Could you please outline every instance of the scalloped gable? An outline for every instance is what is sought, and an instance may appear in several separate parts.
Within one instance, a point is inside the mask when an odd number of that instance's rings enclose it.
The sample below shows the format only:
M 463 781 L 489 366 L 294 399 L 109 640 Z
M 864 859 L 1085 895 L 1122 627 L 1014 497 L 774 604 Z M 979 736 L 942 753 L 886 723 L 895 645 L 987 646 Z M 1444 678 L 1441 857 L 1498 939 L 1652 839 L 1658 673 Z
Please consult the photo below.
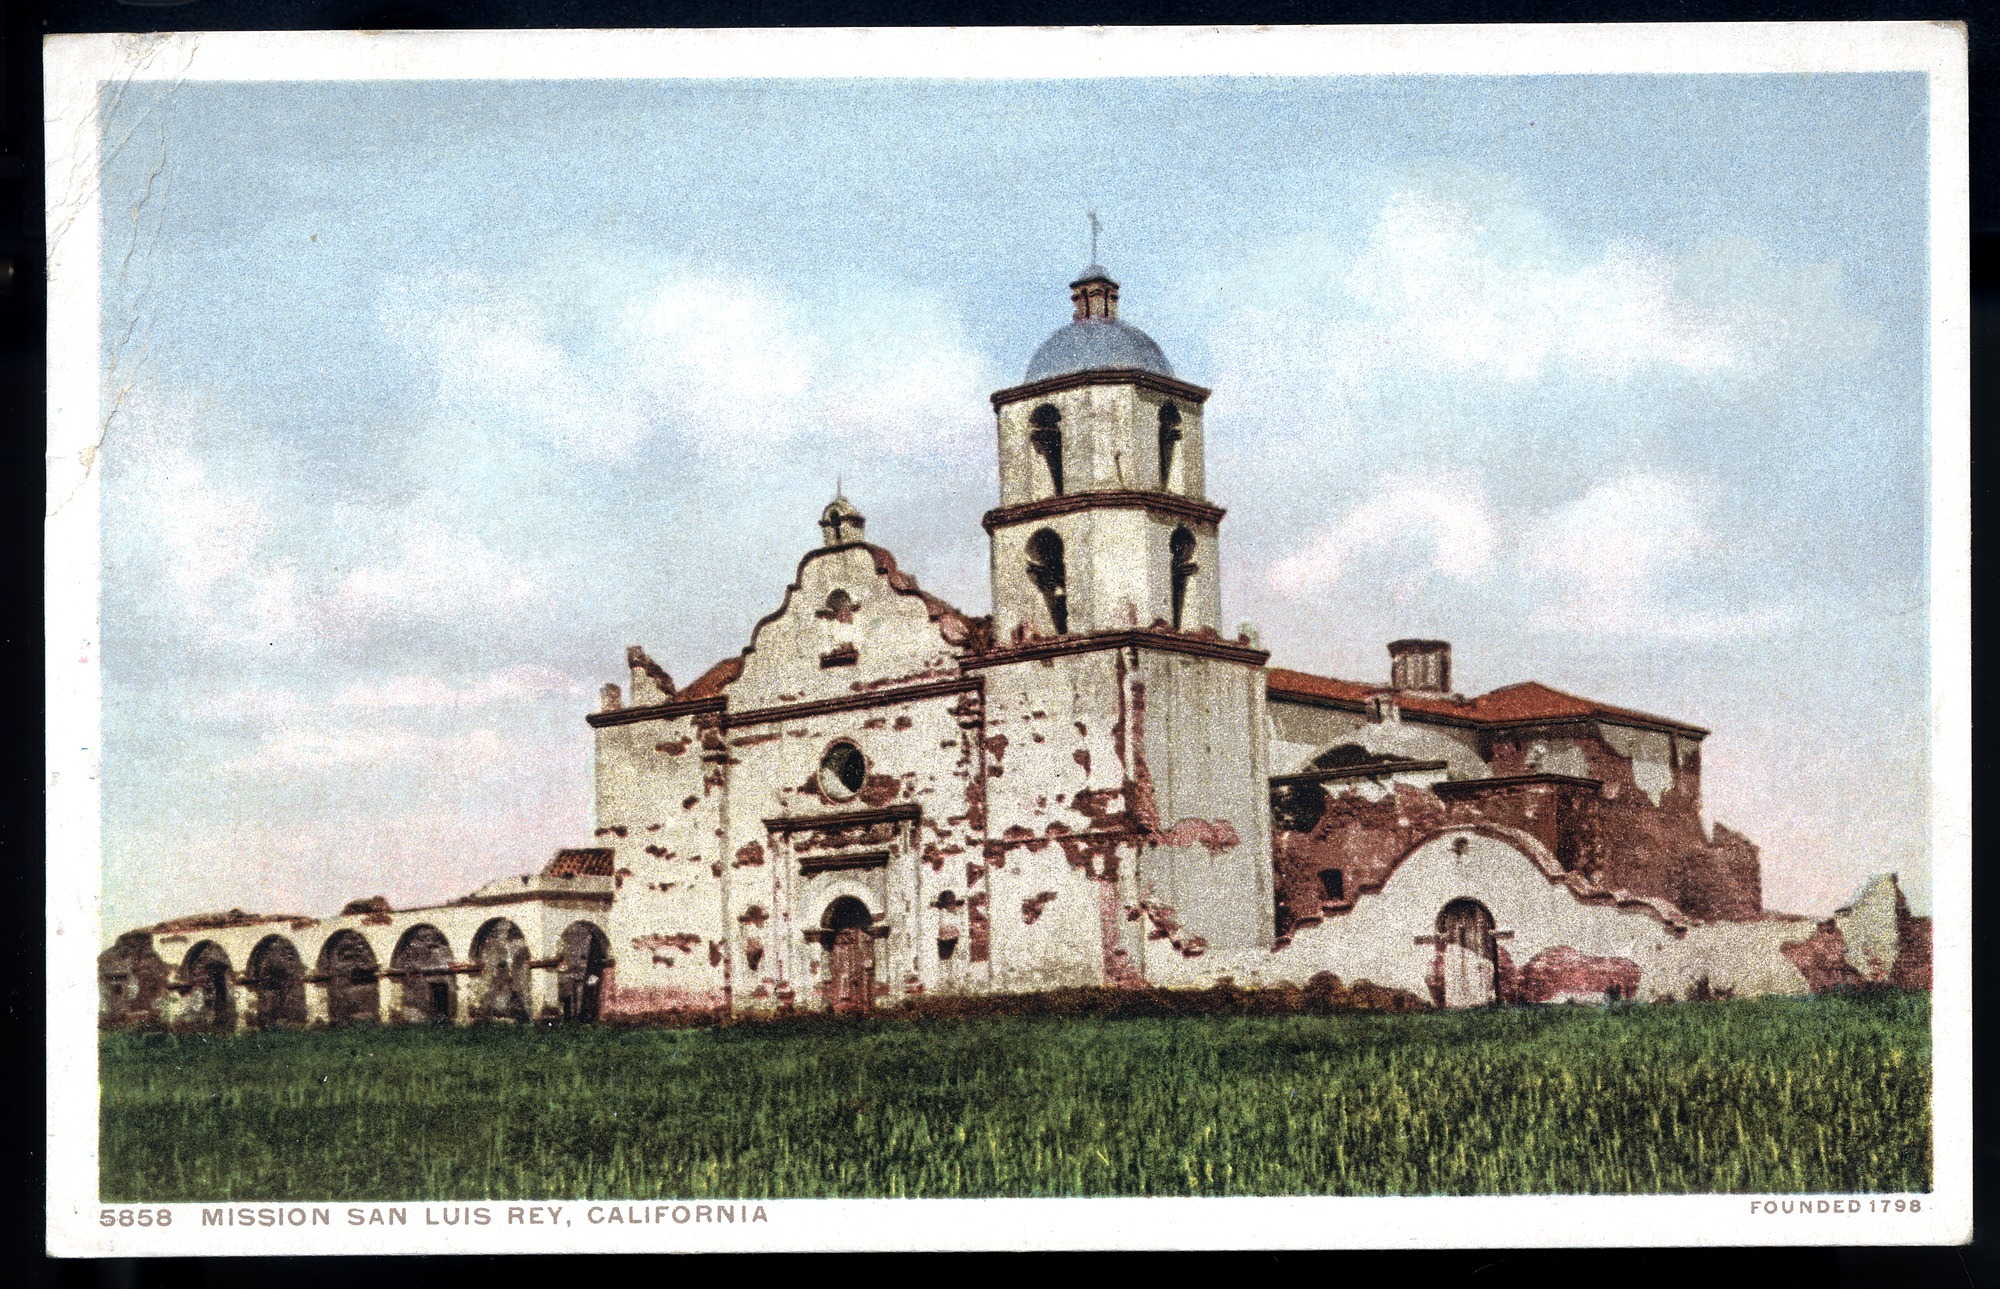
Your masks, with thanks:
M 815 549 L 803 557 L 778 609 L 757 622 L 730 692 L 732 708 L 752 708 L 847 695 L 958 674 L 958 656 L 989 647 L 990 620 L 970 617 L 938 597 L 923 591 L 887 550 L 863 541 Z

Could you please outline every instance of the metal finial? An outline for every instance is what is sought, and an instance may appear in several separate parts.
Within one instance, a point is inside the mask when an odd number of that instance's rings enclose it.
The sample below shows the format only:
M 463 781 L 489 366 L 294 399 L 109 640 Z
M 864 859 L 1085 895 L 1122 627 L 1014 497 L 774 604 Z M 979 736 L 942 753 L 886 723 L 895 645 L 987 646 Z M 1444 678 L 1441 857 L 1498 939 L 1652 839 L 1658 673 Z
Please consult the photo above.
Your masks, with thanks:
M 1091 250 L 1090 263 L 1094 265 L 1098 263 L 1098 243 L 1101 226 L 1097 213 L 1093 210 L 1086 213 L 1091 229 Z

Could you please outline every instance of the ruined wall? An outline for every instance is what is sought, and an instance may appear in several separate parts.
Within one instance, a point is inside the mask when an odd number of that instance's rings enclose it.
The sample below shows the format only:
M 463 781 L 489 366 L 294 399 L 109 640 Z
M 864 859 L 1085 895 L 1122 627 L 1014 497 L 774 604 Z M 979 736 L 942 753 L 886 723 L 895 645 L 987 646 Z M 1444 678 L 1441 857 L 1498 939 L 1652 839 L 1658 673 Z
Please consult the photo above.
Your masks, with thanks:
M 1598 722 L 1580 721 L 1532 729 L 1496 731 L 1487 737 L 1485 751 L 1493 775 L 1552 773 L 1597 779 L 1603 787 L 1579 820 L 1576 850 L 1563 859 L 1599 884 L 1665 899 L 1702 921 L 1752 919 L 1762 912 L 1761 870 L 1757 848 L 1741 835 L 1719 825 L 1711 838 L 1701 819 L 1699 740 L 1692 737 Z
M 1492 914 L 1498 932 L 1500 1001 L 1538 991 L 1553 996 L 1586 992 L 1593 981 L 1631 985 L 1640 998 L 1654 997 L 1662 965 L 1687 933 L 1668 909 L 1594 890 L 1567 873 L 1534 840 L 1487 825 L 1452 828 L 1423 842 L 1397 863 L 1379 889 L 1361 893 L 1348 912 L 1296 928 L 1291 938 L 1264 955 L 1238 954 L 1208 966 L 1244 984 L 1306 983 L 1319 972 L 1330 972 L 1349 984 L 1365 981 L 1435 1002 L 1441 948 L 1436 937 L 1441 912 L 1456 900 L 1475 900 Z

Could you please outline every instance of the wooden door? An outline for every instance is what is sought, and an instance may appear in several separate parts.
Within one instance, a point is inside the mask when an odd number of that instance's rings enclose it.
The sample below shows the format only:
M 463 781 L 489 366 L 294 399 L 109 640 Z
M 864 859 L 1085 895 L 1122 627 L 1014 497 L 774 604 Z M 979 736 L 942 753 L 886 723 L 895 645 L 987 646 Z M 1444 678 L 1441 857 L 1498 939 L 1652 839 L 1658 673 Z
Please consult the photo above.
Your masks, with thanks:
M 1456 900 L 1446 906 L 1439 915 L 1437 930 L 1441 947 L 1444 1005 L 1449 1008 L 1483 1006 L 1496 1001 L 1497 943 L 1494 936 L 1495 922 L 1491 912 L 1476 901 Z
M 834 931 L 829 956 L 829 1000 L 834 1012 L 847 1014 L 864 1013 L 872 1009 L 874 990 L 874 940 L 865 929 L 850 927 Z

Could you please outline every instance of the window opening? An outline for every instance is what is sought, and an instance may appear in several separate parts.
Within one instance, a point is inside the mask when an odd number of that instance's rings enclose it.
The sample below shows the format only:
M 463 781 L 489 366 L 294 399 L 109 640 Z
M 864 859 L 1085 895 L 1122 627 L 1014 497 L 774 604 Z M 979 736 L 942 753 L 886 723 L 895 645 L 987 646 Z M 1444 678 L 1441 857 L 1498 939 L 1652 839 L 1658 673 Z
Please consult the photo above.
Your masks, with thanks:
M 1172 468 L 1177 446 L 1183 437 L 1181 426 L 1182 417 L 1176 404 L 1170 401 L 1162 404 L 1158 416 L 1159 427 L 1158 436 L 1159 481 L 1162 488 L 1168 487 L 1172 476 Z
M 859 792 L 865 782 L 867 767 L 866 760 L 856 746 L 847 742 L 838 742 L 828 748 L 822 759 L 819 780 L 821 788 L 829 797 L 840 798 L 850 797 Z
M 1044 529 L 1035 533 L 1027 543 L 1028 571 L 1044 597 L 1055 634 L 1066 634 L 1068 629 L 1066 598 L 1066 573 L 1062 538 L 1052 530 Z

